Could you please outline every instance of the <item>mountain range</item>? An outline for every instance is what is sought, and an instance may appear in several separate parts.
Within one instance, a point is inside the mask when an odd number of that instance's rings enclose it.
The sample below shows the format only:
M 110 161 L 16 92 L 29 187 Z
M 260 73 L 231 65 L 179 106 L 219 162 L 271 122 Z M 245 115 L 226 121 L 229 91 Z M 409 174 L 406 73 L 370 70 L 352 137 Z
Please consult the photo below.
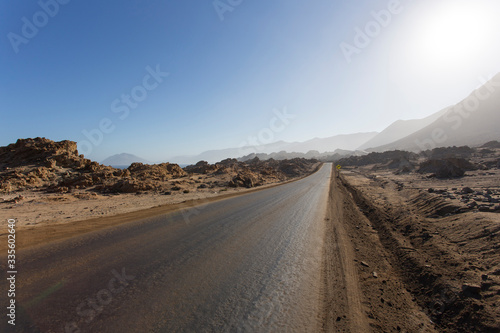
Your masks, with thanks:
M 402 120 L 397 120 L 382 131 L 373 138 L 369 140 L 357 148 L 357 150 L 365 150 L 369 148 L 382 146 L 394 142 L 407 136 L 412 133 L 416 132 L 421 129 L 431 124 L 447 112 L 448 108 L 446 108 L 427 117 L 422 119 Z
M 354 150 L 360 145 L 374 137 L 379 133 L 375 132 L 369 132 L 367 133 L 359 133 L 343 135 L 338 135 L 326 138 L 316 138 L 303 142 L 293 142 L 291 143 L 283 141 L 257 146 L 246 146 L 239 148 L 231 148 L 219 150 L 212 150 L 204 152 L 198 155 L 188 156 L 177 156 L 169 159 L 170 162 L 182 164 L 193 164 L 202 160 L 212 163 L 220 161 L 227 158 L 237 158 L 251 154 L 270 154 L 284 151 L 292 153 L 306 153 L 313 150 L 321 153 L 328 152 L 332 152 L 338 149 L 350 150 Z
M 467 145 L 470 146 L 477 146 L 487 142 L 500 139 L 500 73 L 482 86 L 475 90 L 468 96 L 458 103 L 439 112 L 445 112 L 430 124 L 395 141 L 377 146 L 372 145 L 370 151 L 375 151 L 379 152 L 398 149 L 416 152 L 431 149 L 438 147 L 459 146 Z
M 402 120 L 397 120 L 379 133 L 373 132 L 338 135 L 326 138 L 316 138 L 303 142 L 291 142 L 280 141 L 264 145 L 206 151 L 198 155 L 171 157 L 168 162 L 183 164 L 193 164 L 202 160 L 213 163 L 229 158 L 240 158 L 244 156 L 258 156 L 263 155 L 284 156 L 288 153 L 307 154 L 308 157 L 320 156 L 340 150 L 349 151 L 353 154 L 359 154 L 363 152 L 379 152 L 393 150 L 404 150 L 416 152 L 441 147 L 466 145 L 471 146 L 477 146 L 493 140 L 500 140 L 500 72 L 460 102 L 432 114 L 422 119 Z M 115 165 L 128 165 L 133 162 L 148 162 L 138 157 L 130 154 L 119 154 L 104 160 L 102 164 Z

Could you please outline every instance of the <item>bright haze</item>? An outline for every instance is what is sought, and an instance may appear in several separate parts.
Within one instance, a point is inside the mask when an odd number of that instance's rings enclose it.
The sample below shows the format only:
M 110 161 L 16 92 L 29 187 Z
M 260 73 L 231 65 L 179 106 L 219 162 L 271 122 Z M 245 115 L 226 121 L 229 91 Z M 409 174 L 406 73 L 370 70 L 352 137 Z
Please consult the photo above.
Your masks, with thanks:
M 380 131 L 396 120 L 423 118 L 458 102 L 500 70 L 500 2 L 491 0 L 351 1 L 318 0 L 313 2 L 292 0 L 270 1 L 158 1 L 94 1 L 42 0 L 38 1 L 2 1 L 0 5 L 0 104 L 1 120 L 0 145 L 4 146 L 21 138 L 41 136 L 54 140 L 68 139 L 79 142 L 79 150 L 94 161 L 125 152 L 153 161 L 165 160 L 172 156 L 197 154 L 205 150 L 238 147 L 261 134 L 260 143 L 304 141 L 341 134 Z

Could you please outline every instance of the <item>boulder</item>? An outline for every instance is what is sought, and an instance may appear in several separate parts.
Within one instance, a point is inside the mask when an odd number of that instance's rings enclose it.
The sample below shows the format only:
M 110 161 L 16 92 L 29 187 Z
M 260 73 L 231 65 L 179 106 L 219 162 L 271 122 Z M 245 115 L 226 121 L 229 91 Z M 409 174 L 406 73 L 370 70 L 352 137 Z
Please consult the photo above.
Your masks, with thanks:
M 228 184 L 229 187 L 243 187 L 250 188 L 258 185 L 258 180 L 256 176 L 250 173 L 238 173 L 238 175 L 233 178 Z
M 466 283 L 462 285 L 462 294 L 467 297 L 480 298 L 481 288 L 481 287 L 482 286 L 473 284 Z
M 461 193 L 465 194 L 469 194 L 474 193 L 474 189 L 473 191 L 470 187 L 464 187 L 463 189 L 462 187 Z

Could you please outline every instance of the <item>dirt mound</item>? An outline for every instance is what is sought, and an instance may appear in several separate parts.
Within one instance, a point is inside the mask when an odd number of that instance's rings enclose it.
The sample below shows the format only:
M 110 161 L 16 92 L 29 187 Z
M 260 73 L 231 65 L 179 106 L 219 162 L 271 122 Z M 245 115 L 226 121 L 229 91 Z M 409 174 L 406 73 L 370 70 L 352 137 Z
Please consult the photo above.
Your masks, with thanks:
M 434 175 L 438 178 L 454 178 L 463 177 L 467 171 L 477 170 L 477 167 L 469 161 L 462 158 L 445 158 L 443 159 L 431 159 L 421 163 L 419 166 L 418 173 L 429 173 Z

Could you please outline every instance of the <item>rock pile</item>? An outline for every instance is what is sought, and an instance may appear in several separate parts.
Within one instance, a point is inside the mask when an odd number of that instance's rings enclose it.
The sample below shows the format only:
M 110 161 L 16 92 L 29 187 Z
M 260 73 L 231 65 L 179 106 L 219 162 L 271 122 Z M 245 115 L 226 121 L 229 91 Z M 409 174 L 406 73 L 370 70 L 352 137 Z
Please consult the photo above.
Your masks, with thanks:
M 16 143 L 0 148 L 0 192 L 8 192 L 25 189 L 40 188 L 52 188 L 59 187 L 63 190 L 71 186 L 81 185 L 85 186 L 114 172 L 113 168 L 102 166 L 97 163 L 87 159 L 82 155 L 78 155 L 76 142 L 68 141 L 55 142 L 44 138 L 35 138 L 33 139 L 19 139 Z
M 273 159 L 263 161 L 256 157 L 245 162 L 241 162 L 235 159 L 227 159 L 212 165 L 204 161 L 200 161 L 196 165 L 185 167 L 184 170 L 190 173 L 194 173 L 218 175 L 228 175 L 233 178 L 226 184 L 230 187 L 246 187 L 248 188 L 262 185 L 266 183 L 281 181 L 306 175 L 313 171 L 314 168 L 319 165 L 319 161 L 312 159 L 297 158 L 288 160 L 282 160 L 278 161 Z
M 55 142 L 44 138 L 36 138 L 32 139 L 19 139 L 16 143 L 0 148 L 0 192 L 10 192 L 29 189 L 41 189 L 50 192 L 69 192 L 74 189 L 84 189 L 91 188 L 97 191 L 106 192 L 134 192 L 142 190 L 150 190 L 155 188 L 152 182 L 159 180 L 181 177 L 187 174 L 178 165 L 166 163 L 157 165 L 144 165 L 140 163 L 135 163 L 125 170 L 118 169 L 103 165 L 85 158 L 78 154 L 76 142 L 68 141 Z
M 424 151 L 420 154 L 429 158 L 430 159 L 458 158 L 471 158 L 474 153 L 475 153 L 475 149 L 471 148 L 467 146 L 462 146 L 458 147 L 454 146 L 452 147 L 441 147 L 435 148 L 431 150 Z
M 127 170 L 133 178 L 140 180 L 165 181 L 165 180 L 174 178 L 178 178 L 188 175 L 180 166 L 176 164 L 166 163 L 157 164 L 153 165 L 149 165 L 141 163 L 132 163 L 127 169 Z
M 432 159 L 422 162 L 419 166 L 418 173 L 429 173 L 438 178 L 454 178 L 463 177 L 467 171 L 477 170 L 477 167 L 469 161 L 462 158 L 446 158 L 442 159 Z
M 207 174 L 215 172 L 219 169 L 216 165 L 212 165 L 205 161 L 200 161 L 194 165 L 191 165 L 184 168 L 184 171 L 190 173 L 203 174 Z

